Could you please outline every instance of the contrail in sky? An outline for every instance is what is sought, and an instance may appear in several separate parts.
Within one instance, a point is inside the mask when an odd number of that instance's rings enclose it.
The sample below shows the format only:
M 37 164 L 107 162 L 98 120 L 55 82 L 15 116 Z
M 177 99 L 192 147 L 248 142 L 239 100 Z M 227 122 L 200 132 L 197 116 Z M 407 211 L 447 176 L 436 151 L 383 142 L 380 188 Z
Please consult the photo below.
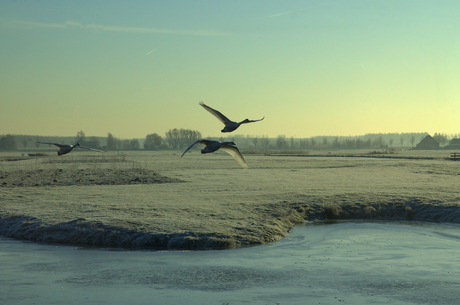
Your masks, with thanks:
M 280 13 L 267 16 L 263 17 L 264 18 L 270 18 L 277 17 L 289 14 L 300 11 L 307 10 L 305 9 L 300 9 L 296 10 L 290 11 Z
M 84 24 L 77 22 L 72 21 L 68 21 L 64 23 L 45 23 L 29 21 L 19 20 L 13 20 L 9 22 L 27 28 L 45 28 L 68 29 L 98 30 L 103 31 L 108 31 L 126 33 L 154 33 L 163 34 L 184 35 L 207 36 L 224 36 L 228 35 L 228 34 L 213 30 L 175 30 L 156 28 L 147 28 L 127 26 L 111 26 L 96 24 Z
M 153 52 L 157 50 L 158 49 L 160 48 L 158 47 L 154 49 L 145 54 L 146 55 L 148 55 Z

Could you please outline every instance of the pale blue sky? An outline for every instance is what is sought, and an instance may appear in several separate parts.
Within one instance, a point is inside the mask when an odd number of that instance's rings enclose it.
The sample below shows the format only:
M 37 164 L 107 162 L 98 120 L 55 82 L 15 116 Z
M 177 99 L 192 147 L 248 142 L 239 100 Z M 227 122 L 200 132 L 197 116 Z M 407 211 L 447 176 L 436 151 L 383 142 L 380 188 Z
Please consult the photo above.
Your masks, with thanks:
M 220 136 L 223 125 L 198 105 L 200 100 L 235 120 L 267 118 L 261 122 L 242 126 L 236 133 L 254 135 L 309 137 L 321 135 L 358 135 L 367 133 L 426 132 L 459 133 L 460 99 L 460 1 L 397 1 L 71 1 L 0 1 L 1 70 L 0 75 L 0 134 L 74 135 L 80 129 L 90 136 L 105 136 L 109 132 L 123 138 L 143 137 L 154 132 L 162 135 L 171 128 L 186 128 L 200 131 L 205 136 Z

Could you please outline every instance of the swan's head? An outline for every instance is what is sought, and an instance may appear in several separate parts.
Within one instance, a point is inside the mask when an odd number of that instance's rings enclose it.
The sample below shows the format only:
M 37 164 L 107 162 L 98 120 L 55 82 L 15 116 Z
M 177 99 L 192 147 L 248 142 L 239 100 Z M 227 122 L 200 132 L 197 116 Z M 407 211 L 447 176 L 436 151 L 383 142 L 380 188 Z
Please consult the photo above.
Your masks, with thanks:
M 81 145 L 78 143 L 77 142 L 74 146 L 74 147 L 79 146 Z

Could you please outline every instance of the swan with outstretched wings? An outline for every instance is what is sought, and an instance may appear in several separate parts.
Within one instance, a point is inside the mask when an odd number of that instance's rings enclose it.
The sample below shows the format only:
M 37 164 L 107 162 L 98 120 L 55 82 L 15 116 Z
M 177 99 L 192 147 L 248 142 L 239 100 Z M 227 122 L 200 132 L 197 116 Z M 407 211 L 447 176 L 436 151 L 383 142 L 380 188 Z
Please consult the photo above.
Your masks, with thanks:
M 202 154 L 215 152 L 220 149 L 228 153 L 245 169 L 249 168 L 248 167 L 243 157 L 237 147 L 236 147 L 234 142 L 222 142 L 203 139 L 198 140 L 188 147 L 181 156 L 181 158 L 197 143 L 207 146 L 201 150 Z
M 220 131 L 223 132 L 231 132 L 235 130 L 242 124 L 255 122 L 263 120 L 264 118 L 257 120 L 252 120 L 246 119 L 240 122 L 231 121 L 224 115 L 220 112 L 206 105 L 201 101 L 199 104 L 205 109 L 212 114 L 224 124 L 226 126 Z
M 91 148 L 81 146 L 78 142 L 74 145 L 70 145 L 55 143 L 45 142 L 35 141 L 31 139 L 28 139 L 37 143 L 44 144 L 53 145 L 59 148 L 59 149 L 57 152 L 58 156 L 63 155 L 69 153 L 75 148 L 83 149 L 88 150 L 99 152 L 106 152 L 104 151 L 103 151 Z

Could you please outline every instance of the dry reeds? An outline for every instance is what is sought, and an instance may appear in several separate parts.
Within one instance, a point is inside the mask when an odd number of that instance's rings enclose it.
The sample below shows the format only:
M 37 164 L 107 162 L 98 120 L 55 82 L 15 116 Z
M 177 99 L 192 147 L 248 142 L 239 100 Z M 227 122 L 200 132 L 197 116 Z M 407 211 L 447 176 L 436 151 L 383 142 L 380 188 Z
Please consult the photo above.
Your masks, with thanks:
M 325 215 L 327 219 L 339 219 L 342 211 L 341 207 L 337 205 L 333 204 L 325 204 L 323 210 Z

